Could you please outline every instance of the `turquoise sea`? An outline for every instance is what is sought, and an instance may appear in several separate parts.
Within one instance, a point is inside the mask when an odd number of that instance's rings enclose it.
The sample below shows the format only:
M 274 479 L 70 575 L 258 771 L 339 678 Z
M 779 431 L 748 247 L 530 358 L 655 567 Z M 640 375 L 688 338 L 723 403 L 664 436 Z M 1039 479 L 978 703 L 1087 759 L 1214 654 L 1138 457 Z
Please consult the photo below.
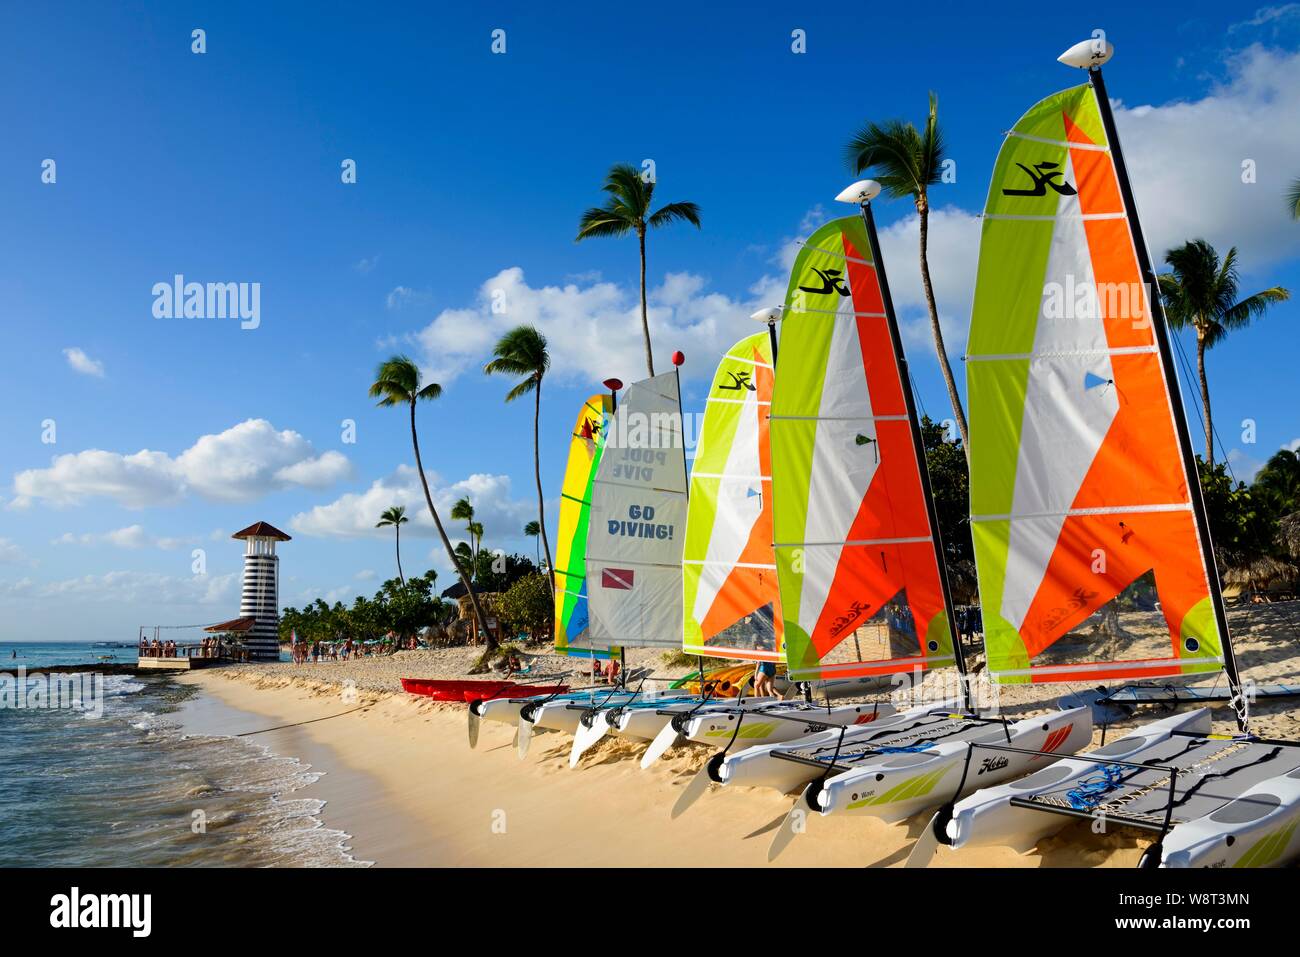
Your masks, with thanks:
M 101 656 L 115 655 L 116 663 L 134 663 L 134 648 L 107 648 L 90 643 L 28 643 L 0 643 L 0 866 L 201 866 L 356 865 L 346 846 L 347 836 L 321 824 L 322 801 L 293 796 L 320 776 L 298 760 L 275 755 L 249 739 L 185 733 L 181 722 L 188 704 L 199 692 L 164 675 L 106 674 L 76 676 L 75 694 L 57 694 L 44 677 L 28 675 L 20 685 L 14 671 L 57 664 L 96 664 Z

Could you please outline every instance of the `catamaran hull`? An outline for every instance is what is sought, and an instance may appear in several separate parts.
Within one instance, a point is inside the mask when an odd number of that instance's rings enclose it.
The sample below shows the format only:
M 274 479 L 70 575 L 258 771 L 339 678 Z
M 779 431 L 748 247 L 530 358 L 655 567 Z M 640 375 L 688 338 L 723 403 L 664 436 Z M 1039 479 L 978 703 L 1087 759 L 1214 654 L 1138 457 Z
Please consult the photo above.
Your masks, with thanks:
M 840 741 L 841 731 L 835 728 L 814 733 L 784 743 L 753 746 L 725 757 L 717 769 L 717 783 L 729 786 L 768 787 L 784 792 L 793 791 L 820 776 L 822 769 L 803 763 L 784 759 L 779 756 L 784 750 L 795 746 L 802 747 L 833 746 Z M 958 706 L 954 700 L 910 709 L 904 712 L 884 716 L 858 727 L 851 727 L 844 734 L 842 744 L 851 744 L 864 734 L 882 733 L 892 729 L 905 729 L 909 724 L 926 715 L 947 712 Z
M 1176 826 L 1165 836 L 1160 866 L 1168 868 L 1215 867 L 1282 867 L 1300 859 L 1300 768 L 1256 784 L 1212 814 Z
M 970 741 L 949 741 L 921 751 L 879 755 L 857 764 L 854 768 L 829 778 L 812 799 L 821 813 L 871 815 L 893 823 L 980 788 L 1028 774 L 1052 759 L 1043 755 L 977 750 L 966 769 Z M 1022 720 L 1005 727 L 991 728 L 989 734 L 981 735 L 982 742 L 1029 750 L 1071 754 L 1091 741 L 1092 726 L 1090 709 L 1080 708 Z
M 521 710 L 527 705 L 535 703 L 549 696 L 532 696 L 534 697 L 495 698 L 483 700 L 471 705 L 481 720 L 498 722 L 514 725 L 518 724 Z M 567 693 L 554 698 L 555 701 L 591 701 L 593 693 L 602 696 L 608 694 L 608 690 L 598 692 L 584 691 Z
M 1064 759 L 1041 768 L 1028 777 L 995 787 L 981 788 L 957 803 L 946 826 L 948 840 L 952 848 L 993 845 L 1008 846 L 1022 853 L 1032 849 L 1040 840 L 1055 833 L 1071 821 L 1071 817 L 1013 805 L 1011 799 L 1032 797 L 1049 789 L 1057 790 L 1069 781 L 1080 781 L 1096 773 L 1099 764 L 1107 760 L 1139 763 L 1156 755 L 1175 732 L 1209 733 L 1211 715 L 1206 708 L 1151 723 L 1126 736 L 1081 756 Z
M 693 743 L 724 747 L 732 738 L 749 746 L 780 743 L 803 737 L 827 727 L 867 724 L 897 714 L 897 709 L 889 703 L 871 703 L 827 708 L 807 705 L 779 709 L 767 709 L 773 714 L 764 714 L 761 709 L 750 712 L 721 711 L 702 714 L 692 719 L 681 731 L 685 739 Z
M 689 703 L 666 704 L 656 707 L 627 709 L 621 712 L 612 730 L 623 737 L 646 741 L 653 740 L 677 715 L 697 709 L 702 713 L 729 710 L 753 710 L 772 705 L 776 699 L 770 698 L 749 698 L 741 700 L 732 699 L 708 703 L 702 706 L 698 702 Z
M 572 734 L 577 730 L 582 716 L 590 706 L 588 702 L 577 702 L 557 699 L 545 703 L 533 710 L 532 721 L 536 727 Z M 611 695 L 607 693 L 596 700 L 601 707 L 615 707 L 636 700 L 635 694 L 629 693 L 618 693 Z

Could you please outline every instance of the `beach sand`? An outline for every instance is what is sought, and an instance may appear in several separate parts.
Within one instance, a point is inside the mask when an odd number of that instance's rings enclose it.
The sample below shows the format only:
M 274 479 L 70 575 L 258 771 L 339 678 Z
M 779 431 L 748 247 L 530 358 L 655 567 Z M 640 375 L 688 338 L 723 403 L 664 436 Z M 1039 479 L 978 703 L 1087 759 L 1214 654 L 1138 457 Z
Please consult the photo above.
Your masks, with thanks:
M 925 818 L 894 826 L 869 818 L 811 818 L 806 832 L 772 865 L 765 860 L 772 833 L 792 804 L 792 798 L 766 789 L 716 789 L 675 821 L 669 813 L 681 790 L 711 753 L 700 747 L 680 747 L 646 772 L 637 763 L 645 745 L 608 738 L 569 769 L 570 736 L 554 733 L 538 735 L 522 763 L 512 747 L 513 728 L 485 722 L 477 750 L 467 747 L 465 707 L 402 694 L 396 678 L 461 676 L 472 654 L 463 648 L 346 662 L 299 666 L 285 664 L 220 668 L 183 675 L 223 704 L 223 716 L 196 719 L 214 734 L 294 725 L 253 736 L 256 741 L 326 772 L 319 782 L 294 795 L 325 799 L 324 823 L 352 834 L 354 856 L 385 866 L 889 866 L 903 863 Z M 932 866 L 1133 866 L 1149 840 L 1134 831 L 1090 834 L 1087 822 L 1076 822 L 1023 856 L 1003 847 L 940 853 Z M 1300 603 L 1233 609 L 1232 624 L 1245 671 L 1258 682 L 1300 682 Z M 1014 718 L 1049 710 L 1072 686 L 1056 684 L 1003 688 L 1003 713 Z M 1256 705 L 1256 733 L 1289 737 L 1300 736 L 1300 708 L 1293 699 Z M 1111 739 L 1160 713 L 1149 710 L 1108 731 Z M 1214 712 L 1216 730 L 1233 730 L 1231 711 L 1219 705 Z

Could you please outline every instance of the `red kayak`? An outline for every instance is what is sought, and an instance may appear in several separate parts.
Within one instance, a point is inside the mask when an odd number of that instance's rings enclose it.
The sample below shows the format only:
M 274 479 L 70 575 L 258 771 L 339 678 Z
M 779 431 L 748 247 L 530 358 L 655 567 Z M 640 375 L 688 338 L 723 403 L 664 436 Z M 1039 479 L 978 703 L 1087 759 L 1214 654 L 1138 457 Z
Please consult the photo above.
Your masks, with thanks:
M 508 680 L 449 680 L 401 678 L 402 687 L 408 693 L 430 697 L 436 700 L 457 702 L 482 698 L 500 697 L 503 693 L 519 690 L 528 695 L 537 695 L 559 693 L 567 690 L 567 686 L 557 685 L 545 686 L 524 684 Z

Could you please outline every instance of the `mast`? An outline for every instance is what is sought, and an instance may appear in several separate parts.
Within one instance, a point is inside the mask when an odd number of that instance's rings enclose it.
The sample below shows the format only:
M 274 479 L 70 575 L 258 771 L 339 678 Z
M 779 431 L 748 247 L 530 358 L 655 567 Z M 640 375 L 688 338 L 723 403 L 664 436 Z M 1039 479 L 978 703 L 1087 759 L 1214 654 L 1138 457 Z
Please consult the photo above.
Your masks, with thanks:
M 959 674 L 963 701 L 968 710 L 972 709 L 972 699 L 964 656 L 948 579 L 943 542 L 924 450 L 924 444 L 911 387 L 911 378 L 888 282 L 871 206 L 871 197 L 879 192 L 879 185 L 873 183 L 861 197 L 860 208 L 866 229 L 880 289 L 887 324 L 900 378 L 912 442 L 935 549 L 935 556 L 946 617 L 953 643 L 955 664 Z
M 1233 706 L 1239 728 L 1243 732 L 1248 731 L 1248 706 L 1242 691 L 1241 680 L 1229 630 L 1205 504 L 1172 353 L 1164 307 L 1137 212 L 1131 185 L 1100 66 L 1098 62 L 1088 68 L 1089 80 L 1095 96 L 1111 152 L 1124 206 L 1127 213 L 1142 281 L 1148 290 L 1153 330 L 1164 374 L 1185 474 L 1216 624 L 1220 634 L 1225 671 L 1233 696 Z M 1105 63 L 1112 51 L 1107 43 L 1105 51 L 1098 59 Z

